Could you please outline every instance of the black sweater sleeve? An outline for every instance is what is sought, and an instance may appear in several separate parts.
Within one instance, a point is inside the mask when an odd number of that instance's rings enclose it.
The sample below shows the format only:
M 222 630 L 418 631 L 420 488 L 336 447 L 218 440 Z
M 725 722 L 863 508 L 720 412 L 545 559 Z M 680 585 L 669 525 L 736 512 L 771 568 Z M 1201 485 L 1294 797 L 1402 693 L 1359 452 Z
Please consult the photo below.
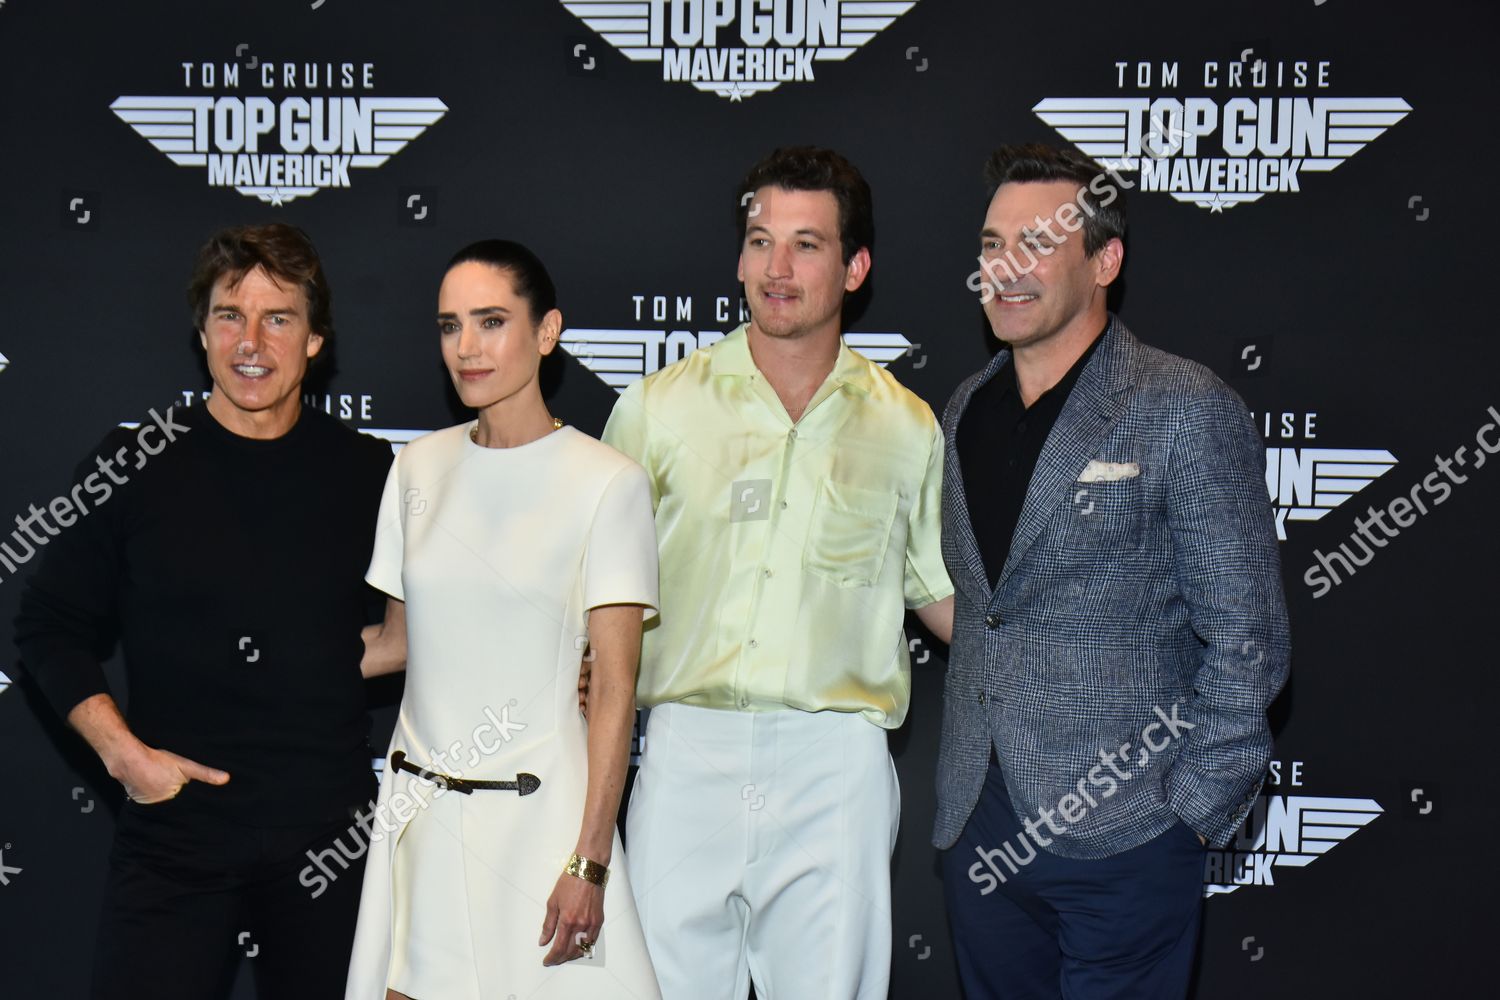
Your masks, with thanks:
M 110 691 L 100 663 L 109 656 L 118 638 L 118 593 L 122 569 L 124 509 L 129 500 L 117 494 L 128 486 L 115 483 L 96 460 L 116 457 L 130 432 L 112 431 L 93 454 L 77 466 L 69 494 L 78 510 L 76 521 L 46 539 L 38 568 L 25 584 L 15 625 L 15 637 L 23 669 L 34 681 L 58 714 L 63 717 L 89 696 Z

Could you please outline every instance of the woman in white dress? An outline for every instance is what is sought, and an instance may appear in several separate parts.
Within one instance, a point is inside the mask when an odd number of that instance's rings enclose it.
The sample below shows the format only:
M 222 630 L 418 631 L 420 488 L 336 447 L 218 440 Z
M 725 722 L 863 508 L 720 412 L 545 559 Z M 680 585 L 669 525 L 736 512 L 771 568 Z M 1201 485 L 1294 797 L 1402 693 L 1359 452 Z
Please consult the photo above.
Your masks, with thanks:
M 366 630 L 365 676 L 407 668 L 405 690 L 370 831 L 369 853 L 346 995 L 349 1000 L 660 997 L 626 876 L 616 824 L 634 716 L 634 688 L 643 619 L 656 613 L 657 552 L 649 484 L 640 466 L 593 438 L 553 420 L 538 389 L 538 365 L 556 346 L 563 325 L 551 281 L 534 254 L 514 242 L 486 241 L 461 250 L 449 264 L 439 294 L 437 322 L 443 357 L 456 390 L 479 419 L 418 438 L 398 453 L 386 485 L 368 581 L 389 595 L 385 622 Z M 586 721 L 577 702 L 583 657 L 590 659 Z

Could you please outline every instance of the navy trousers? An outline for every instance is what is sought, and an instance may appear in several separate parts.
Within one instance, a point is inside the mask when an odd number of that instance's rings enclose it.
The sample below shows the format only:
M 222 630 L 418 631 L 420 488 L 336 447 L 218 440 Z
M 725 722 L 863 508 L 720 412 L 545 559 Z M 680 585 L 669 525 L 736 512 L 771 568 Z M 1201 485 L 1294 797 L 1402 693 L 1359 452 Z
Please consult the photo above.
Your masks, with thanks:
M 1045 852 L 1020 836 L 1025 831 L 1014 815 L 999 767 L 992 760 L 983 793 L 958 843 L 941 854 L 946 903 L 961 977 L 967 1000 L 1171 1000 L 1187 996 L 1200 927 L 1204 849 L 1194 832 L 1182 822 L 1145 845 L 1098 860 L 1067 859 Z M 1010 862 L 995 850 L 1011 844 Z

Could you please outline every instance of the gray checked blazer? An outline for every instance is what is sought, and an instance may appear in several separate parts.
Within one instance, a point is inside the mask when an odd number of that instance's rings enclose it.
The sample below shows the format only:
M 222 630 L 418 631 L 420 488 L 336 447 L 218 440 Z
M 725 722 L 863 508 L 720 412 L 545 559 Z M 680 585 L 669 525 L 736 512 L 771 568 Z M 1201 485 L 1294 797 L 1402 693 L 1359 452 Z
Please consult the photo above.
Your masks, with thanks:
M 1008 361 L 1005 350 L 957 389 L 944 414 L 943 552 L 956 591 L 954 629 L 945 688 L 933 843 L 945 849 L 958 840 L 981 794 L 993 743 L 1018 820 L 1034 819 L 1044 849 L 1069 858 L 1100 858 L 1138 846 L 1182 821 L 1216 845 L 1224 845 L 1240 826 L 1260 788 L 1272 745 L 1265 711 L 1288 675 L 1289 635 L 1274 522 L 1264 478 L 1265 448 L 1240 397 L 1204 366 L 1141 344 L 1113 314 L 1102 342 L 1081 373 L 1040 454 L 998 583 L 992 590 L 972 529 L 956 443 L 957 427 L 973 393 Z

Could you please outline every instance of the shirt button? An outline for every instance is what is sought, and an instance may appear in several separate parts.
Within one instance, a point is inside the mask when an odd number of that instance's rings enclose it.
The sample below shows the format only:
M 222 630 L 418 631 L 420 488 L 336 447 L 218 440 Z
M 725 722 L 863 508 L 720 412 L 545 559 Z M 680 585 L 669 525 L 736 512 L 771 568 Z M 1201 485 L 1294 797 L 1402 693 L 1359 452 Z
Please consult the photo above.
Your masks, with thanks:
M 990 628 L 997 628 L 1001 623 L 1001 616 L 995 613 L 989 613 L 984 620 L 986 625 Z
M 780 508 L 785 510 L 788 506 L 788 501 L 782 500 L 779 504 Z
M 764 570 L 764 577 L 768 579 L 773 576 L 773 572 L 769 567 Z
M 752 638 L 748 642 L 748 646 L 753 649 L 758 648 L 758 641 Z
M 794 428 L 789 431 L 788 438 L 795 440 L 798 435 L 797 430 Z
M 986 695 L 984 691 L 979 691 L 977 698 L 979 705 L 986 705 Z
M 745 709 L 749 707 L 750 703 L 749 699 L 746 697 L 740 697 L 738 704 L 740 708 Z

